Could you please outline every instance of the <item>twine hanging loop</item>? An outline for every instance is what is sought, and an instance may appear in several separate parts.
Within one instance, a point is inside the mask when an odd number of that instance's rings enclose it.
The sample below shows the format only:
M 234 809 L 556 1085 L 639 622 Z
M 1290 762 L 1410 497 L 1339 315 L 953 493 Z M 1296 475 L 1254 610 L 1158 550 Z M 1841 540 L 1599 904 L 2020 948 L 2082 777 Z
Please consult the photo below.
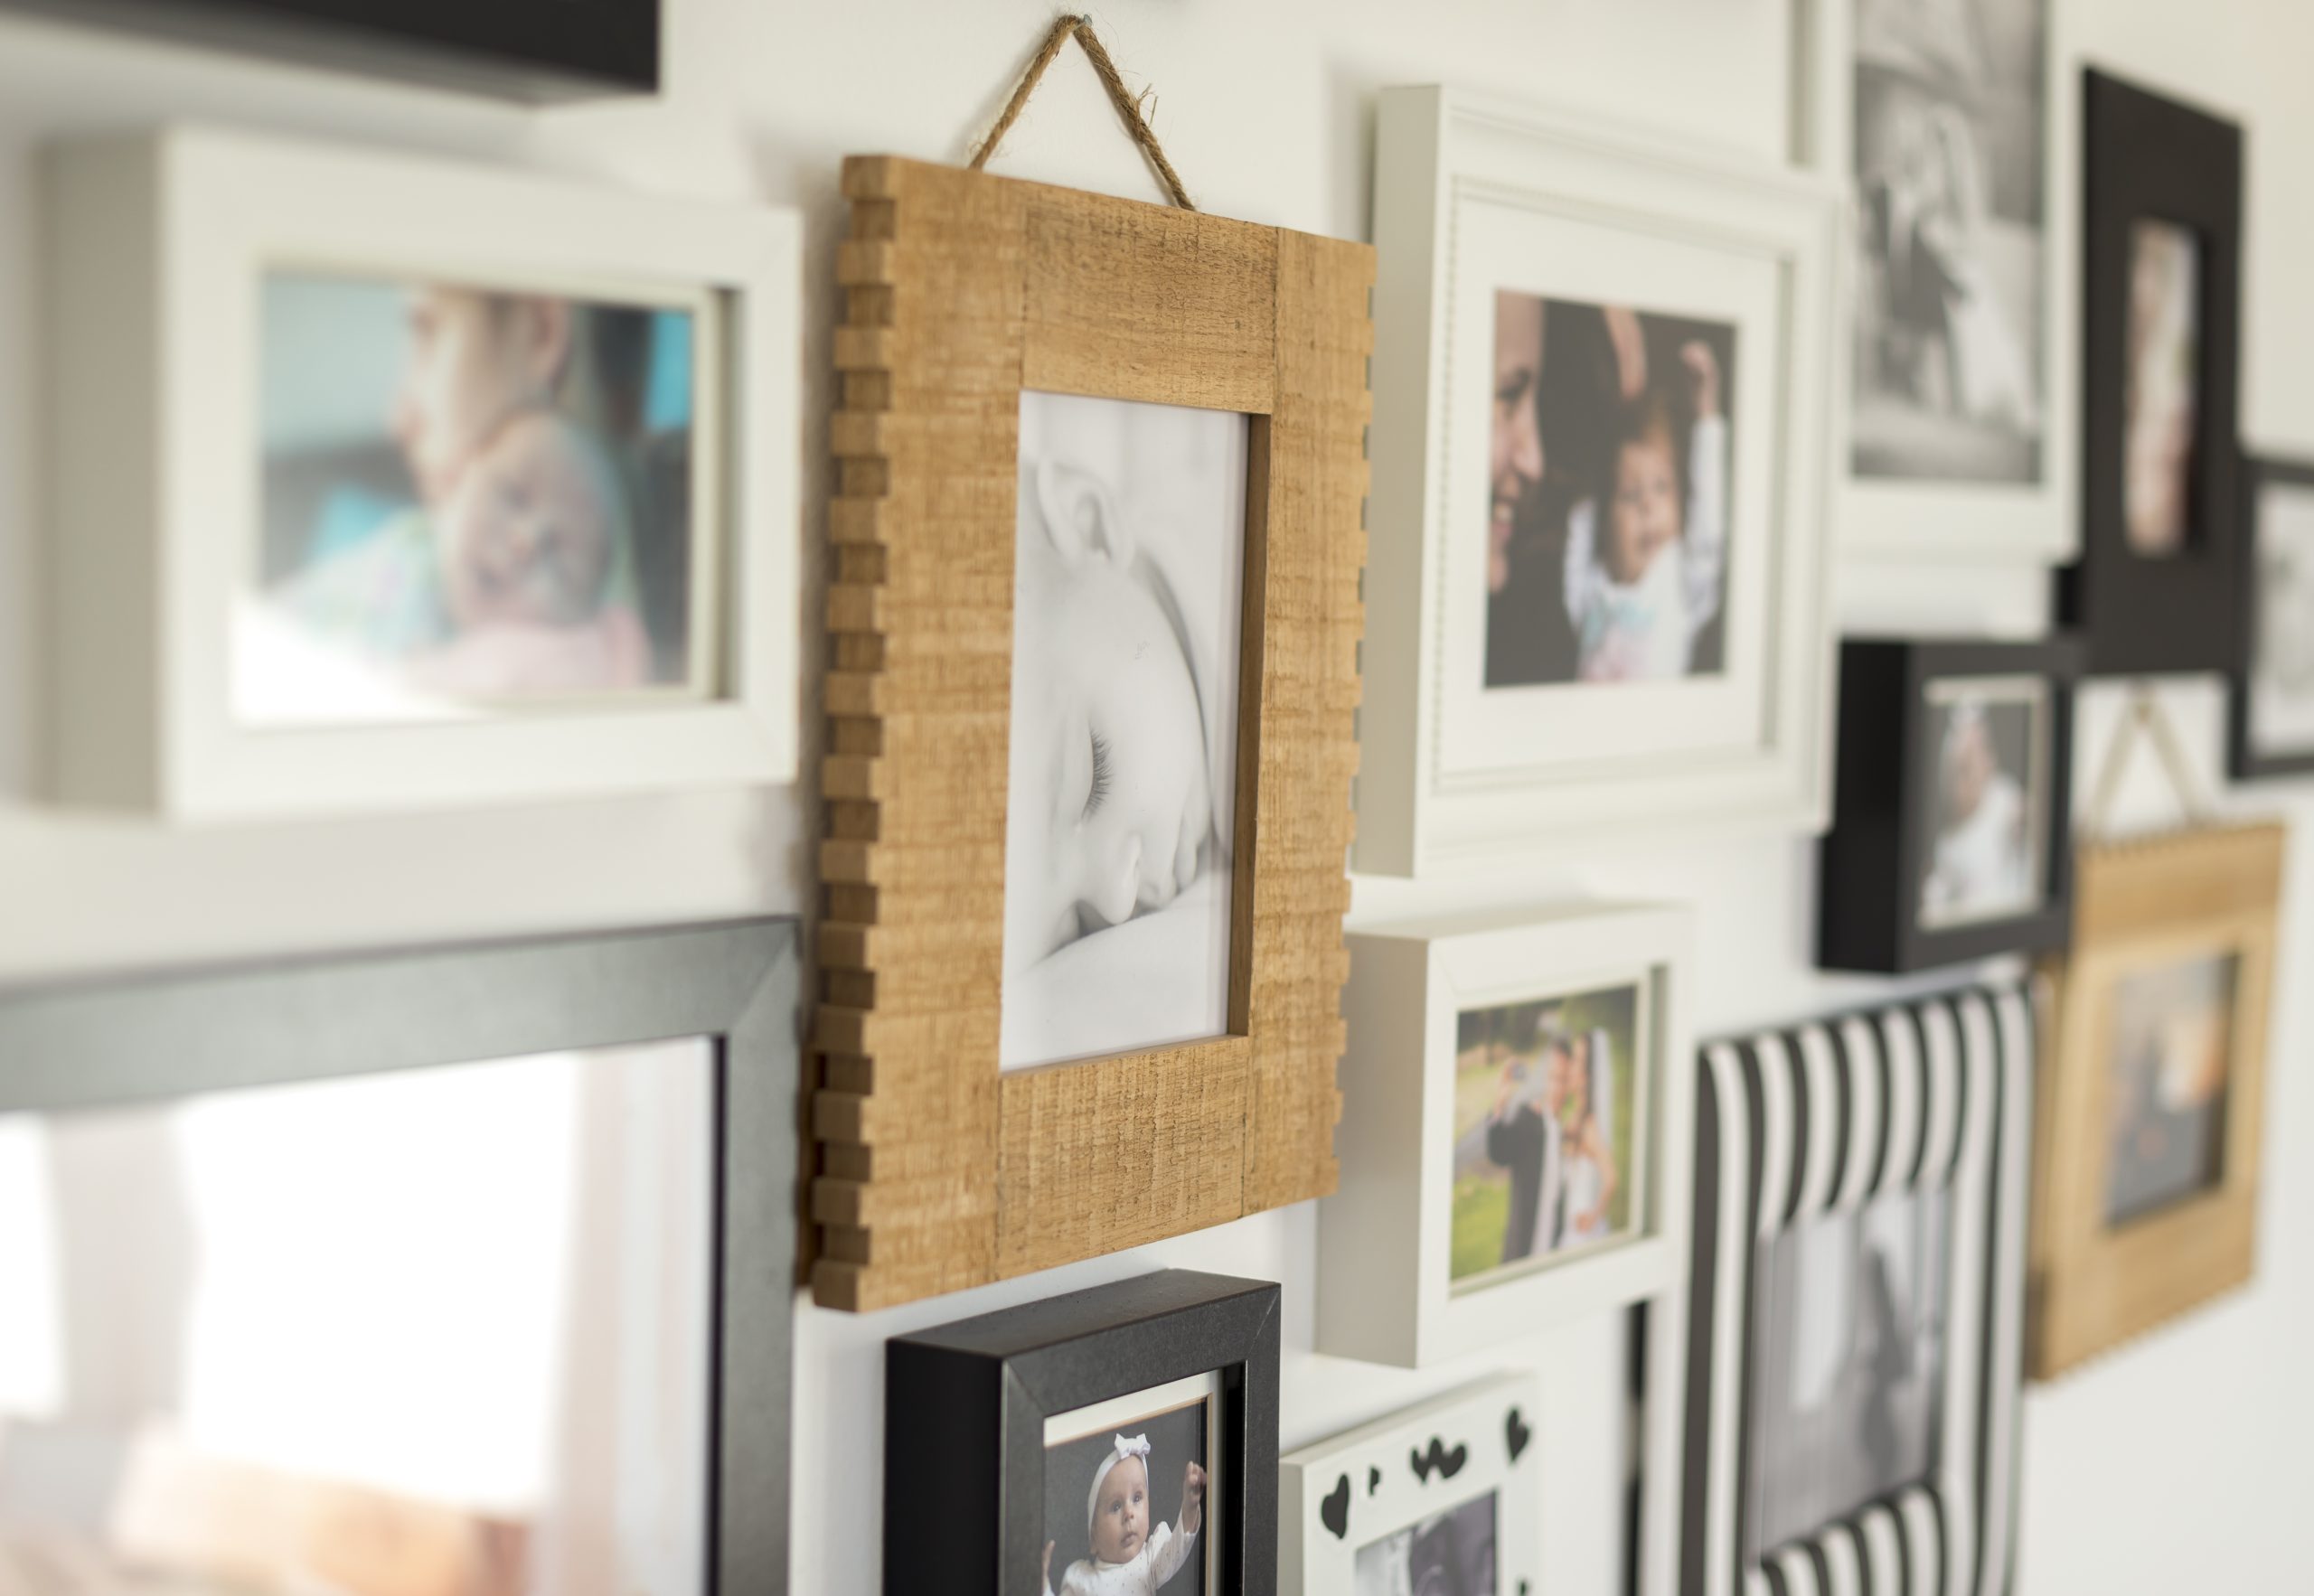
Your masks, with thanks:
M 973 170 L 982 170 L 1007 132 L 1011 128 L 1042 77 L 1067 42 L 1073 36 L 1082 48 L 1127 129 L 1176 206 L 1191 211 L 1197 209 L 1142 110 L 1147 93 L 1136 97 L 1126 87 L 1118 68 L 1093 30 L 1089 15 L 1064 14 L 1057 16 L 996 121 L 971 155 L 968 164 Z
M 2176 729 L 2150 683 L 2135 683 L 2121 721 L 2110 741 L 2083 829 L 2093 841 L 2109 836 L 2108 824 L 2131 755 L 2140 735 L 2150 741 L 2189 825 L 2211 824 L 2215 809 L 2201 786 Z

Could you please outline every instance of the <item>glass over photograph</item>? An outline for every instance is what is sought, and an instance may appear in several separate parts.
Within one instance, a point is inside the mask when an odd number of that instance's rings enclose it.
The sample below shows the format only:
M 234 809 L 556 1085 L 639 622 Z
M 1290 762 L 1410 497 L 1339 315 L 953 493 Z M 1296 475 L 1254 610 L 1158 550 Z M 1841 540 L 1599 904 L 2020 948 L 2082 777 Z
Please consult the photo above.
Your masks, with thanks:
M 1823 1215 L 1763 1243 L 1756 1270 L 1744 1558 L 1747 1565 L 1773 1549 L 1929 1477 L 1939 1464 L 1947 1325 L 1949 1197 L 1942 1191 L 1886 1197 L 1859 1211 Z
M 1217 1036 L 1227 1030 L 1229 993 L 1236 775 L 1249 427 L 1242 414 L 1025 391 L 1021 405 L 1000 1065 L 1011 1068 Z
M 1110 1596 L 1120 1591 L 1170 1596 L 1218 1596 L 1210 1510 L 1218 1377 L 1206 1375 L 1047 1420 L 1045 1462 L 1047 1543 L 1042 1553 L 1044 1596 Z
M 2253 556 L 2255 565 L 2254 652 L 2248 681 L 2249 739 L 2258 752 L 2270 757 L 2314 755 L 2314 487 L 2268 480 L 2258 490 Z
M 1853 153 L 1858 199 L 1852 470 L 1858 477 L 2019 484 L 2039 479 L 2045 421 L 2043 263 L 2046 244 L 2045 169 L 2047 0 L 1851 0 L 1856 8 Z
M 1494 1279 L 1630 1235 L 1636 1229 L 1633 1193 L 1643 1188 L 1635 1159 L 1644 1104 L 1640 1066 L 1649 1047 L 1641 982 L 1633 982 L 1549 999 L 1465 1011 L 1458 1015 L 1453 1123 L 1450 1278 L 1457 1291 L 1491 1284 Z
M 2178 554 L 2191 540 L 2198 397 L 2201 386 L 2200 242 L 2193 232 L 2175 223 L 2140 220 L 2131 229 L 2123 463 L 2123 512 L 2127 547 L 2140 557 L 2162 558 Z
M 1497 1497 L 1491 1491 L 1359 1547 L 1353 1561 L 1353 1596 L 1500 1596 L 1497 1582 Z
M 359 1596 L 697 1596 L 708 1588 L 715 1318 L 714 1053 L 701 1040 L 200 1095 L 152 1107 L 0 1120 L 0 1589 L 94 1596 L 227 1596 L 326 1591 Z
M 708 342 L 692 309 L 604 303 L 432 282 L 269 271 L 262 283 L 259 411 L 261 512 L 249 589 L 234 619 L 235 713 L 248 725 L 331 725 L 447 718 L 711 692 L 718 469 L 699 369 Z
M 2112 1102 L 2106 1219 L 2117 1226 L 2215 1188 L 2223 1178 L 2238 956 L 2227 954 L 2197 957 L 2121 978 L 2114 985 L 2110 1065 Z
M 1736 329 L 1732 324 L 1500 290 L 1495 296 L 1484 680 L 1486 688 L 1670 680 L 1719 673 L 1725 656 Z
M 1918 911 L 1923 929 L 1935 930 L 2030 914 L 2044 902 L 2049 796 L 2048 686 L 2038 677 L 1933 681 L 1925 688 L 1928 755 L 1924 766 L 1932 787 L 1921 810 L 1928 817 Z

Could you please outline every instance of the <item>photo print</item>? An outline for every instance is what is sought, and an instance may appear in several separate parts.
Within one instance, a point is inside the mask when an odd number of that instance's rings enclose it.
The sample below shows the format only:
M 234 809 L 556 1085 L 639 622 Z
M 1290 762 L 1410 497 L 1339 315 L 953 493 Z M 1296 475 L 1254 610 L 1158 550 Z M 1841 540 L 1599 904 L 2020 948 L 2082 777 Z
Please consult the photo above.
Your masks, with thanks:
M 2314 485 L 2268 476 L 2259 485 L 2254 526 L 2254 645 L 2247 685 L 2248 734 L 2252 748 L 2261 756 L 2283 758 L 2314 756 Z
M 1859 477 L 2016 484 L 2039 479 L 2045 422 L 2043 264 L 2046 246 L 2045 169 L 2047 0 L 1850 0 L 1856 6 L 1854 161 L 1858 198 L 1852 472 Z
M 1931 681 L 1926 686 L 1928 756 L 1924 767 L 1933 789 L 1921 812 L 1929 817 L 1929 839 L 1923 855 L 1918 917 L 1923 929 L 1934 930 L 2029 914 L 2040 906 L 2045 895 L 2049 772 L 2048 686 L 2037 677 Z
M 271 270 L 261 286 L 260 518 L 250 589 L 235 620 L 235 711 L 247 725 L 332 725 L 466 718 L 633 697 L 708 697 L 719 640 L 711 622 L 720 470 L 702 397 L 717 391 L 701 365 L 715 360 L 701 305 L 610 303 L 462 284 Z
M 2131 231 L 2127 374 L 2124 405 L 2123 522 L 2127 547 L 2139 557 L 2159 559 L 2177 555 L 2191 540 L 2198 400 L 2202 384 L 2200 308 L 2201 245 L 2194 232 L 2175 223 L 2140 220 Z
M 1457 1019 L 1452 1159 L 1450 1278 L 1458 1291 L 1625 1236 L 1635 1229 L 1641 1118 L 1646 1113 L 1639 1066 L 1648 1046 L 1641 983 L 1635 981 L 1560 997 L 1463 1011 Z
M 1243 415 L 1119 400 L 1024 391 L 1021 408 L 1000 1067 L 1012 1068 L 1213 1037 L 1228 1030 L 1248 431 Z
M 1888 1195 L 1858 1211 L 1828 1212 L 1762 1243 L 1757 1271 L 1749 1397 L 1748 1498 L 1745 1511 L 1745 1564 L 1927 1477 L 1939 1466 L 1949 1260 L 1949 1196 L 1941 1190 Z
M 2223 1178 L 2238 955 L 2199 956 L 2119 979 L 2112 993 L 2110 1150 L 2105 1210 L 2108 1225 L 2120 1225 L 2215 1188 Z
M 1497 1585 L 1497 1495 L 1491 1490 L 1365 1544 L 1355 1554 L 1353 1596 L 1506 1596 Z
M 1218 1596 L 1214 1516 L 1219 1502 L 1209 1474 L 1216 1467 L 1214 1426 L 1220 1390 L 1218 1375 L 1207 1375 L 1047 1419 L 1045 1460 L 1047 1544 L 1043 1553 L 1043 1596 L 1110 1596 L 1114 1592 L 1169 1596 Z
M 1484 684 L 1489 690 L 1571 683 L 1664 681 L 1719 673 L 1725 655 L 1736 328 L 1726 324 L 1501 290 L 1494 297 L 1494 386 L 1491 404 Z

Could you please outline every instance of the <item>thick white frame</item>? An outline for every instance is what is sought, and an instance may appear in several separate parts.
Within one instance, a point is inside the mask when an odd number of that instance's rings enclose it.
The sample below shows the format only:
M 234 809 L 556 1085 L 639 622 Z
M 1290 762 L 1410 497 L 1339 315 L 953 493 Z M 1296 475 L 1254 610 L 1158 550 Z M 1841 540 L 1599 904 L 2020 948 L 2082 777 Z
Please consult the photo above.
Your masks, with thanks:
M 52 718 L 49 788 L 62 801 L 133 809 L 186 822 L 793 781 L 799 743 L 800 221 L 794 212 L 625 193 L 524 174 L 190 127 L 61 146 L 48 165 Z M 234 608 L 244 589 L 256 496 L 259 286 L 266 270 L 320 260 L 343 269 L 502 282 L 653 285 L 664 295 L 715 294 L 723 305 L 721 634 L 719 696 L 695 701 L 646 694 L 616 707 L 569 705 L 515 717 L 309 728 L 243 726 L 231 699 Z
M 1352 966 L 1344 994 L 1349 1041 L 1340 1071 L 1344 1109 L 1336 1137 L 1341 1185 L 1319 1205 L 1316 1351 L 1411 1368 L 1452 1359 L 1575 1319 L 1651 1300 L 1686 1280 L 1694 1099 L 1687 990 L 1693 929 L 1686 908 L 1581 906 L 1499 911 L 1377 928 L 1348 936 Z M 1457 1015 L 1464 1009 L 1585 991 L 1637 972 L 1647 972 L 1653 1041 L 1634 1087 L 1655 1109 L 1633 1205 L 1638 1234 L 1457 1291 L 1450 1281 L 1452 1117 Z
M 1820 830 L 1828 820 L 1832 665 L 1825 503 L 1830 462 L 1833 314 L 1842 226 L 1831 185 L 1807 173 L 1435 87 L 1386 89 L 1379 99 L 1375 208 L 1378 260 L 1370 531 L 1356 868 L 1410 877 L 1500 862 L 1506 856 L 1566 857 L 1607 840 L 1659 840 L 1672 827 L 1726 832 Z M 1706 251 L 1724 255 L 1734 276 L 1768 274 L 1768 326 L 1739 321 L 1740 410 L 1759 418 L 1737 436 L 1736 503 L 1766 527 L 1746 533 L 1737 513 L 1727 602 L 1757 609 L 1731 625 L 1727 672 L 1676 683 L 1485 690 L 1469 665 L 1469 624 L 1453 573 L 1483 552 L 1457 551 L 1450 513 L 1456 474 L 1486 417 L 1455 418 L 1457 330 L 1493 310 L 1455 304 L 1462 235 L 1484 222 L 1479 206 L 1515 207 L 1544 224 L 1622 231 L 1639 262 Z M 1491 743 L 1546 752 L 1473 766 L 1467 733 L 1450 749 L 1446 730 L 1485 713 Z M 1598 277 L 1604 262 L 1538 258 L 1537 272 Z M 1642 309 L 1679 310 L 1658 293 L 1632 295 Z M 1550 286 L 1553 296 L 1596 299 L 1598 294 Z M 1732 712 L 1741 735 L 1721 733 Z
M 2081 62 L 2074 45 L 2070 0 L 2048 0 L 2046 51 L 2045 238 L 2042 266 L 2044 418 L 2040 482 L 2034 486 L 1858 478 L 1850 474 L 1855 273 L 1844 259 L 1838 273 L 1843 285 L 1836 352 L 1835 507 L 1842 547 L 1860 552 L 1940 559 L 2062 564 L 2077 556 L 2081 540 Z M 1800 0 L 1794 14 L 1792 153 L 1795 162 L 1837 185 L 1853 212 L 1854 0 Z M 1844 230 L 1841 247 L 1853 250 L 1854 238 Z
M 1486 1494 L 1496 1497 L 1496 1591 L 1505 1596 L 1542 1584 L 1537 1474 L 1543 1448 L 1540 1384 L 1531 1373 L 1501 1375 L 1425 1402 L 1281 1458 L 1278 1596 L 1340 1596 L 1353 1591 L 1356 1557 L 1363 1546 Z M 1433 1472 L 1426 1482 L 1416 1478 L 1408 1460 L 1436 1436 L 1448 1450 L 1467 1448 L 1467 1463 L 1450 1479 Z M 1338 1536 L 1322 1522 L 1322 1504 L 1344 1482 L 1349 1491 L 1346 1529 Z M 1506 1415 L 1517 1408 L 1535 1432 L 1515 1460 L 1510 1456 Z

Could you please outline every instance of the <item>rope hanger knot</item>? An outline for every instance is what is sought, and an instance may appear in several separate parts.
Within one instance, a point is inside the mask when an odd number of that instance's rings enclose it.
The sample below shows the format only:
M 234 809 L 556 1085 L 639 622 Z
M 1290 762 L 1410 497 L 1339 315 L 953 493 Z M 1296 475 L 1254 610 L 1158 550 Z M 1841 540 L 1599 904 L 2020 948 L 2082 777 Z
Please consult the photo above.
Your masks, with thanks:
M 1093 30 L 1089 15 L 1064 14 L 1057 16 L 1002 112 L 969 159 L 970 169 L 981 170 L 1016 121 L 1048 68 L 1071 36 L 1079 43 L 1126 128 L 1161 181 L 1174 205 L 1191 211 L 1197 209 L 1151 127 L 1143 108 L 1149 91 L 1137 96 L 1127 88 L 1115 63 Z

